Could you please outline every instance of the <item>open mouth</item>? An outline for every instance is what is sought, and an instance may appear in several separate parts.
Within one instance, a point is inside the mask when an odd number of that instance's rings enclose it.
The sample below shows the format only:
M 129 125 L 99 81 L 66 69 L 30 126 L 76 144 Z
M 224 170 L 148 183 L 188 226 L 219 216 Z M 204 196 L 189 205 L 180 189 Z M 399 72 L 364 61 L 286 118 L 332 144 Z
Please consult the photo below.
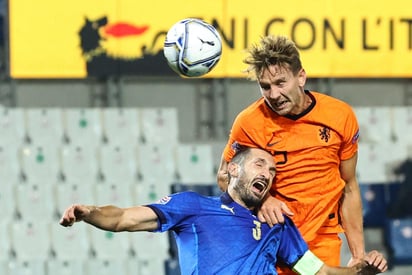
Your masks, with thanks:
M 254 191 L 258 193 L 262 193 L 265 189 L 267 185 L 266 182 L 265 182 L 261 180 L 254 182 L 252 186 L 253 186 Z
M 280 108 L 284 106 L 287 102 L 287 100 L 284 100 L 280 101 L 275 104 L 276 108 Z

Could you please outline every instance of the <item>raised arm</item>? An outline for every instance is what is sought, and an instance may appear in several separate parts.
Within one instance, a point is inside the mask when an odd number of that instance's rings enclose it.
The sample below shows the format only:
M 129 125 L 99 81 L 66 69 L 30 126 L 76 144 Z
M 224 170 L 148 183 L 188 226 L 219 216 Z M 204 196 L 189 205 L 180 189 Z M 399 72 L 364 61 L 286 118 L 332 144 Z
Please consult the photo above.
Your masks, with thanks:
M 115 232 L 126 231 L 149 231 L 157 229 L 158 225 L 157 220 L 157 216 L 151 208 L 143 206 L 138 206 L 127 208 L 120 208 L 112 205 L 104 206 L 90 206 L 75 204 L 67 208 L 60 220 L 60 224 L 63 226 L 71 226 L 76 222 L 83 221 L 103 230 Z

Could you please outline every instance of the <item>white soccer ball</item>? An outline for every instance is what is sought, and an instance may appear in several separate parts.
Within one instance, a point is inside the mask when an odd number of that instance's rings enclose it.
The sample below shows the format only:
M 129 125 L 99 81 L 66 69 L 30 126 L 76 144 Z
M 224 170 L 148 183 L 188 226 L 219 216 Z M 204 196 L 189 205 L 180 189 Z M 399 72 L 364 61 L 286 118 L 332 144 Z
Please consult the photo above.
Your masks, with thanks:
M 211 25 L 199 19 L 189 18 L 180 21 L 173 25 L 168 32 L 164 44 L 164 56 L 165 56 L 169 66 L 178 74 L 188 77 L 198 77 L 206 74 L 217 64 L 220 59 L 222 51 L 222 44 L 221 39 L 216 29 Z

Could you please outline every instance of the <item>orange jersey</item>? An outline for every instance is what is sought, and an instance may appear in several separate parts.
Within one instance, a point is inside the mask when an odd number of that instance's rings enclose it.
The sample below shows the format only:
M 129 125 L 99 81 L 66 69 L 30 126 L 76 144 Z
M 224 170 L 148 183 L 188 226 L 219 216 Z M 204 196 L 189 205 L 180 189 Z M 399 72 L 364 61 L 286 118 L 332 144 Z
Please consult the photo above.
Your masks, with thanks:
M 259 99 L 241 112 L 237 117 L 232 127 L 229 139 L 224 151 L 224 159 L 229 162 L 235 153 L 236 144 L 261 148 L 271 151 L 274 156 L 277 168 L 276 180 L 271 193 L 281 200 L 286 202 L 288 206 L 294 213 L 293 219 L 306 241 L 309 242 L 315 238 L 317 233 L 332 233 L 343 232 L 339 222 L 339 201 L 342 195 L 345 184 L 340 176 L 339 167 L 341 161 L 352 157 L 357 153 L 359 129 L 357 120 L 352 109 L 348 104 L 329 96 L 315 92 L 304 91 L 312 98 L 312 105 L 299 116 L 279 116 L 266 104 L 263 98 Z

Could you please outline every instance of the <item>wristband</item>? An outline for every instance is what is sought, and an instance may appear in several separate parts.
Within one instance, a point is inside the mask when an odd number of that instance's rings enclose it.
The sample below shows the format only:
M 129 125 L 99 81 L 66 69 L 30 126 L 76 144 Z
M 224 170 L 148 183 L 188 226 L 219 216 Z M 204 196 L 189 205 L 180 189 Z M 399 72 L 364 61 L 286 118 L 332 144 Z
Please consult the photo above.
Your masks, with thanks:
M 305 252 L 305 253 L 295 264 L 293 267 L 293 271 L 297 272 L 298 274 L 305 275 L 313 275 L 317 273 L 324 264 L 323 261 L 322 261 L 309 250 Z

